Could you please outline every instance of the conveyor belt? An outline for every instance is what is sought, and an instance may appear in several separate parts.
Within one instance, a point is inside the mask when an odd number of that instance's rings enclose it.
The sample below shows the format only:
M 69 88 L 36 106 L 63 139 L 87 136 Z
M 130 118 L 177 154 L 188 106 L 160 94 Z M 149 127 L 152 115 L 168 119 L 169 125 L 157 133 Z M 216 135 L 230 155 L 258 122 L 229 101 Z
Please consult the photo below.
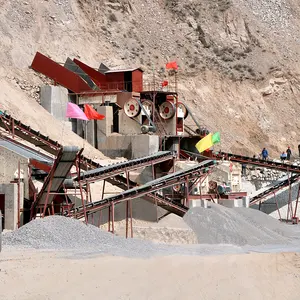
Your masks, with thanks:
M 216 163 L 212 160 L 207 160 L 197 165 L 187 169 L 176 172 L 170 174 L 149 182 L 143 185 L 125 191 L 117 195 L 98 201 L 86 204 L 85 208 L 87 212 L 94 212 L 108 206 L 112 203 L 116 204 L 124 201 L 128 199 L 133 199 L 137 198 L 142 197 L 148 194 L 164 188 L 170 187 L 174 185 L 183 183 L 187 180 L 193 179 L 193 177 L 202 175 L 209 170 L 207 169 Z M 183 210 L 187 209 L 184 207 L 180 208 L 181 205 L 174 201 L 167 201 L 166 199 L 165 204 L 175 207 L 176 205 L 177 209 Z M 84 208 L 85 207 L 81 206 L 70 210 L 70 214 L 79 214 L 83 212 Z
M 289 186 L 289 184 L 292 184 L 296 182 L 300 179 L 300 175 L 297 174 L 290 177 L 290 179 L 286 178 L 288 179 L 282 181 L 278 183 L 266 190 L 265 190 L 259 194 L 254 196 L 255 197 L 250 198 L 250 203 L 249 205 L 251 206 L 255 204 L 263 199 L 276 192 L 278 192 L 277 191 Z
M 36 146 L 53 155 L 57 156 L 59 152 L 63 146 L 56 141 L 53 140 L 28 126 L 24 124 L 20 121 L 15 119 L 9 115 L 4 112 L 0 111 L 0 126 L 7 132 L 5 133 L 12 137 L 17 136 L 23 140 L 28 142 Z M 82 155 L 81 154 L 80 160 L 81 158 L 81 168 L 86 169 L 90 169 L 97 168 L 101 167 L 101 165 Z M 1 130 L 0 133 L 1 136 Z
M 10 131 L 11 135 L 15 135 L 26 141 L 27 141 L 51 154 L 57 155 L 59 150 L 61 149 L 61 145 L 57 142 L 42 134 L 38 131 L 33 130 L 30 126 L 25 126 L 22 122 L 17 120 L 13 118 L 7 114 L 2 112 L 0 115 L 0 127 L 8 131 Z
M 23 145 L 11 139 L 4 137 L 0 137 L 0 147 L 3 147 L 20 155 L 27 158 L 27 159 L 39 161 L 39 162 L 47 164 L 53 163 L 53 159 L 50 157 L 30 148 Z
M 0 112 L 0 125 L 11 137 L 17 136 L 26 141 L 27 141 L 49 153 L 57 156 L 61 150 L 63 146 L 57 142 L 42 134 L 38 131 L 34 130 L 20 121 L 15 119 L 9 115 L 4 112 Z M 87 170 L 104 167 L 99 164 L 88 158 L 82 155 L 80 157 L 80 167 L 85 170 Z M 127 179 L 120 175 L 115 175 L 117 176 L 107 178 L 106 180 L 113 185 L 121 188 L 125 190 L 127 189 Z M 170 210 L 174 210 L 172 205 L 166 200 L 163 205 L 163 201 L 161 198 L 161 202 L 157 204 L 161 206 L 168 205 Z M 135 187 L 138 185 L 129 179 L 129 187 Z M 147 196 L 145 200 L 152 201 L 151 196 Z M 158 198 L 161 196 L 157 196 L 157 200 Z
M 62 185 L 69 173 L 76 160 L 79 149 L 78 147 L 63 147 L 53 165 L 51 170 L 46 179 L 37 197 L 36 201 L 35 206 L 39 205 L 43 205 L 47 202 L 48 205 L 52 203 L 55 194 L 49 194 L 47 199 L 47 192 L 53 193 L 57 193 L 60 189 Z
M 279 162 L 275 162 L 271 161 L 248 157 L 224 152 L 214 152 L 213 154 L 213 158 L 218 159 L 230 160 L 231 161 L 246 164 L 254 165 L 266 168 L 280 170 L 284 172 L 300 173 L 300 166 L 297 166 Z
M 160 152 L 144 157 L 131 160 L 102 167 L 96 169 L 90 170 L 86 172 L 78 178 L 78 177 L 73 178 L 76 181 L 80 180 L 81 181 L 93 182 L 106 179 L 106 178 L 115 176 L 123 172 L 151 165 L 155 163 L 159 163 L 165 161 L 173 159 L 175 154 L 169 151 L 160 151 Z

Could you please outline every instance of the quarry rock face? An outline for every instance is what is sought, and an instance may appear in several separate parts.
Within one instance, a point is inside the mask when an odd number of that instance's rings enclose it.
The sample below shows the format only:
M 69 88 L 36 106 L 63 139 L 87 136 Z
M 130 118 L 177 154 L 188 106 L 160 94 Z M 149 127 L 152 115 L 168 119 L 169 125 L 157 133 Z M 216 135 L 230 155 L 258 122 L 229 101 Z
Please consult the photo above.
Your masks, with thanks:
M 176 60 L 179 66 L 178 81 L 178 89 L 180 100 L 185 101 L 196 114 L 201 124 L 213 131 L 217 130 L 221 132 L 222 140 L 222 150 L 248 155 L 260 152 L 263 146 L 268 147 L 271 156 L 275 157 L 289 145 L 295 150 L 299 141 L 289 133 L 300 128 L 298 117 L 299 103 L 295 99 L 299 98 L 299 69 L 298 65 L 299 50 L 297 37 L 300 27 L 300 3 L 295 0 L 241 1 L 235 0 L 201 1 L 193 0 L 188 2 L 179 0 L 146 2 L 141 0 L 103 1 L 81 0 L 41 1 L 29 0 L 25 2 L 6 1 L 2 5 L 0 24 L 1 30 L 0 78 L 1 86 L 0 108 L 7 109 L 13 116 L 24 118 L 28 124 L 39 130 L 43 130 L 43 124 L 39 121 L 46 113 L 35 105 L 39 98 L 39 86 L 52 82 L 29 68 L 36 51 L 41 52 L 58 62 L 64 63 L 67 57 L 78 58 L 97 69 L 101 61 L 112 67 L 119 68 L 131 66 L 142 66 L 145 70 L 145 80 L 152 80 L 153 72 L 162 80 L 174 81 L 174 76 L 169 76 L 165 69 L 166 62 Z

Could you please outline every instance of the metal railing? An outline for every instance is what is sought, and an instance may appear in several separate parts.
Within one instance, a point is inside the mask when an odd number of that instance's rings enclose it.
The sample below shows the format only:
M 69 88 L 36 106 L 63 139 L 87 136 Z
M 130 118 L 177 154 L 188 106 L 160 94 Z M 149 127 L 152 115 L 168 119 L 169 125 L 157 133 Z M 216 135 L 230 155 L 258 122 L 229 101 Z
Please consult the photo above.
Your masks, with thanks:
M 94 89 L 95 93 L 97 90 L 102 91 L 126 91 L 130 92 L 132 91 L 136 92 L 149 91 L 156 91 L 169 92 L 176 93 L 176 87 L 175 83 L 170 83 L 166 86 L 162 86 L 162 82 L 158 81 L 153 82 L 149 81 L 150 82 L 138 81 L 120 81 L 116 82 L 110 82 L 98 83 L 98 89 Z M 91 91 L 90 91 L 86 93 L 91 93 Z

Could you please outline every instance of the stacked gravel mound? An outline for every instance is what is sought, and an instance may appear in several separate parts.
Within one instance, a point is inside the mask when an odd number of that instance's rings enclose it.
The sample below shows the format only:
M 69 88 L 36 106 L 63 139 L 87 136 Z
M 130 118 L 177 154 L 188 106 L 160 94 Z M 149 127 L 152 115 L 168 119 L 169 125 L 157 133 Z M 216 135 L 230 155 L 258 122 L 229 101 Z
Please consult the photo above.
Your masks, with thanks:
M 110 253 L 114 255 L 134 255 L 139 252 L 141 255 L 153 252 L 153 245 L 151 243 L 144 241 L 128 240 L 112 235 L 111 233 L 105 232 L 92 225 L 86 225 L 78 220 L 60 216 L 53 216 L 42 219 L 37 219 L 27 224 L 16 231 L 7 233 L 3 236 L 3 244 L 5 245 L 17 247 L 26 247 L 38 249 L 76 250 L 93 252 L 93 251 L 106 253 Z
M 3 249 L 15 248 L 20 249 L 28 248 L 56 250 L 68 250 L 68 253 L 77 253 L 79 258 L 84 258 L 88 255 L 108 254 L 112 255 L 143 258 L 158 255 L 210 255 L 236 253 L 243 253 L 250 250 L 264 251 L 263 247 L 276 245 L 278 251 L 290 250 L 290 246 L 296 247 L 300 251 L 299 232 L 296 227 L 284 224 L 256 210 L 243 208 L 229 209 L 219 205 L 212 204 L 210 208 L 194 208 L 189 210 L 184 219 L 196 234 L 199 244 L 195 245 L 165 245 L 137 239 L 127 239 L 110 234 L 92 225 L 86 225 L 79 220 L 58 216 L 53 216 L 35 220 L 15 231 L 4 233 L 3 238 Z M 169 234 L 162 231 L 161 234 Z M 246 246 L 255 247 L 250 249 Z
M 232 244 L 240 246 L 249 245 L 253 246 L 262 245 L 288 244 L 294 239 L 297 234 L 293 227 L 294 226 L 284 224 L 269 216 L 259 211 L 248 208 L 227 208 L 223 206 L 212 203 L 209 208 L 196 207 L 189 210 L 187 214 L 184 217 L 185 222 L 192 228 L 197 236 L 199 243 L 212 244 Z
M 78 255 L 78 258 L 84 258 L 93 255 L 106 254 L 119 256 L 136 257 L 144 258 L 156 255 L 172 255 L 176 254 L 183 255 L 208 255 L 230 253 L 242 253 L 245 251 L 239 247 L 222 245 L 184 245 L 180 246 L 174 245 L 161 245 L 150 242 L 137 239 L 127 239 L 113 235 L 98 228 L 92 225 L 86 225 L 79 220 L 58 216 L 52 216 L 41 219 L 37 219 L 29 223 L 15 231 L 6 233 L 3 237 L 4 248 L 22 249 L 27 248 L 54 250 L 66 250 L 73 255 Z

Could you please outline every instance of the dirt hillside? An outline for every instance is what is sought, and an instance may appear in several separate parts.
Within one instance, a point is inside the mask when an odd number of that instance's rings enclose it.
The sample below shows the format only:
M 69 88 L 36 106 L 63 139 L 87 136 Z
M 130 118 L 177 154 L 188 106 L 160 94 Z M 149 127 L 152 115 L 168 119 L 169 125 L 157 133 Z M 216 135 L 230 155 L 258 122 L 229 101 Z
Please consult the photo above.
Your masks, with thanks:
M 146 77 L 152 76 L 152 70 L 160 71 L 161 77 L 167 76 L 164 68 L 166 61 L 175 60 L 179 63 L 179 90 L 181 99 L 189 102 L 190 107 L 195 111 L 202 124 L 213 130 L 222 131 L 222 149 L 245 154 L 253 154 L 259 152 L 263 146 L 268 146 L 272 156 L 276 157 L 290 145 L 294 151 L 300 141 L 298 134 L 300 123 L 298 116 L 299 108 L 300 81 L 298 59 L 299 55 L 300 3 L 295 0 L 192 0 L 188 1 L 178 0 L 41 0 L 8 1 L 0 0 L 1 10 L 0 17 L 0 108 L 6 109 L 12 114 L 54 138 L 72 141 L 74 134 L 66 133 L 69 138 L 61 138 L 62 127 L 35 101 L 38 97 L 38 87 L 46 79 L 29 68 L 36 51 L 42 52 L 58 62 L 64 62 L 68 56 L 72 58 L 76 57 L 94 67 L 98 67 L 101 61 L 111 67 L 140 66 L 144 68 Z

